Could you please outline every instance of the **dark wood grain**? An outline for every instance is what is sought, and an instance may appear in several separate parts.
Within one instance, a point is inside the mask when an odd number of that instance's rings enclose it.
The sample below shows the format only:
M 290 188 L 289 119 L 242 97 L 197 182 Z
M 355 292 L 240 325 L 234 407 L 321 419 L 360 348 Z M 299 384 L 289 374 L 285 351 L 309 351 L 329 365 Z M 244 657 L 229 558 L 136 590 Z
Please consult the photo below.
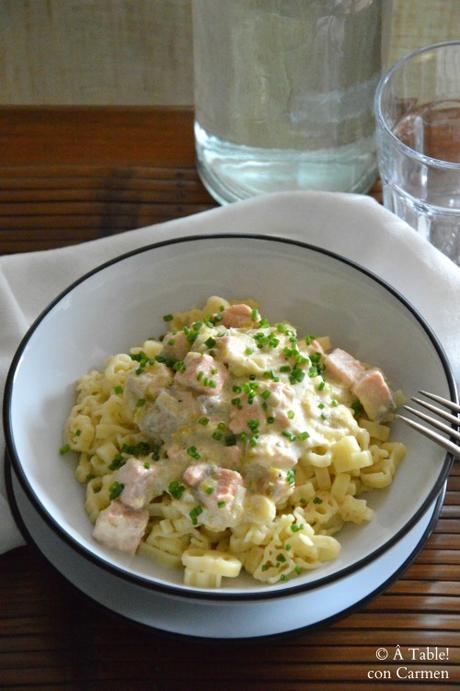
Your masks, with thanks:
M 451 690 L 460 688 L 460 464 L 453 467 L 444 508 L 434 532 L 417 559 L 392 586 L 347 617 L 331 625 L 292 637 L 252 644 L 218 645 L 172 639 L 125 621 L 91 604 L 50 567 L 34 546 L 22 547 L 0 557 L 0 689 L 79 689 L 99 691 L 215 691 L 274 691 L 366 689 L 399 690 L 409 683 L 395 678 L 396 662 L 381 663 L 376 660 L 376 648 L 439 646 L 450 649 L 447 663 L 406 663 L 412 669 L 446 669 L 449 679 L 411 682 L 410 689 Z M 193 148 L 193 114 L 185 109 L 107 108 L 0 108 L 0 254 L 64 246 L 207 210 L 217 205 L 203 187 L 196 173 Z M 391 670 L 392 679 L 368 680 L 368 670 Z M 376 183 L 372 195 L 381 202 L 381 186 Z

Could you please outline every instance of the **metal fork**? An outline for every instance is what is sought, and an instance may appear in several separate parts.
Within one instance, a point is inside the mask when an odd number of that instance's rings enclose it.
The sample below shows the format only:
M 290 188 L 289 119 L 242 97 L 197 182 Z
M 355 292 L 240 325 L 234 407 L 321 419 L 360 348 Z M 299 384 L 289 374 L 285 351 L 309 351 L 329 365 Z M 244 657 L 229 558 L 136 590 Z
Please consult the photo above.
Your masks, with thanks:
M 433 400 L 457 414 L 453 414 L 417 397 L 412 397 L 411 400 L 429 410 L 457 427 L 460 425 L 460 418 L 457 416 L 460 411 L 460 405 L 442 397 L 422 390 L 418 391 L 428 398 Z M 398 414 L 396 416 L 428 438 L 441 446 L 447 450 L 458 459 L 460 458 L 460 444 L 456 444 L 430 428 L 402 415 Z M 431 416 L 409 405 L 404 405 L 403 408 L 418 417 L 427 422 L 433 427 L 448 434 L 452 438 L 460 442 L 460 432 L 450 426 Z

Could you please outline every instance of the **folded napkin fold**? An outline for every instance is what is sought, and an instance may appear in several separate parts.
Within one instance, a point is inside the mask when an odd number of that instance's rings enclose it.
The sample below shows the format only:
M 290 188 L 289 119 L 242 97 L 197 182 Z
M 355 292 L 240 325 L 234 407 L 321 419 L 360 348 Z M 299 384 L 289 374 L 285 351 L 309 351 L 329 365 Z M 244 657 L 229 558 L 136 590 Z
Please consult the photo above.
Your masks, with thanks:
M 456 310 L 460 299 L 460 269 L 402 221 L 379 205 L 370 197 L 322 192 L 287 192 L 253 199 L 184 218 L 61 249 L 0 257 L 0 391 L 1 395 L 9 365 L 20 340 L 32 322 L 54 297 L 76 279 L 100 264 L 123 253 L 148 244 L 177 237 L 211 233 L 240 233 L 269 234 L 293 238 L 337 253 L 361 265 L 381 277 L 404 295 L 429 322 L 448 354 L 456 379 L 460 384 L 460 310 Z M 22 539 L 11 515 L 5 495 L 3 474 L 4 438 L 0 432 L 0 554 L 22 543 Z

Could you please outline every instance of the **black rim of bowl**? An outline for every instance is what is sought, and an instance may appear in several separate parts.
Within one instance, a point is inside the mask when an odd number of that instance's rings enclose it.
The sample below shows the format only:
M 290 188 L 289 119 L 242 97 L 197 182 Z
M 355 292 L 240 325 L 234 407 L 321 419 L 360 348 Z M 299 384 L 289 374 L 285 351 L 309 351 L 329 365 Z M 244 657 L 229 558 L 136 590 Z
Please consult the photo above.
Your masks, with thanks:
M 318 629 L 331 624 L 351 614 L 388 588 L 410 565 L 420 552 L 432 533 L 440 513 L 445 496 L 447 483 L 443 485 L 441 492 L 437 497 L 433 511 L 425 530 L 412 550 L 394 572 L 368 594 L 347 607 L 329 616 L 310 624 L 276 633 L 245 637 L 227 637 L 205 636 L 166 630 L 152 624 L 132 618 L 127 614 L 116 611 L 86 592 L 82 582 L 81 587 L 66 577 L 59 568 L 44 552 L 41 546 L 32 536 L 19 509 L 18 503 L 13 484 L 13 472 L 8 454 L 5 452 L 4 478 L 8 500 L 15 520 L 23 537 L 26 542 L 35 546 L 43 557 L 78 593 L 85 600 L 89 600 L 93 606 L 102 611 L 110 614 L 143 630 L 148 629 L 159 633 L 166 638 L 177 640 L 192 640 L 197 643 L 201 641 L 211 644 L 237 645 L 243 643 L 257 644 L 264 641 L 281 640 L 298 636 L 306 632 Z M 92 564 L 97 567 L 100 565 Z
M 312 590 L 340 579 L 359 569 L 383 553 L 404 536 L 418 521 L 441 491 L 454 459 L 450 453 L 446 453 L 437 479 L 423 503 L 406 524 L 382 545 L 369 554 L 347 567 L 309 583 L 301 583 L 297 585 L 284 586 L 278 590 L 263 591 L 263 584 L 260 591 L 233 593 L 224 590 L 208 591 L 187 589 L 183 586 L 169 585 L 131 572 L 105 560 L 85 547 L 65 531 L 42 504 L 36 495 L 23 468 L 15 446 L 11 413 L 11 403 L 15 374 L 22 355 L 30 339 L 48 313 L 67 295 L 79 285 L 94 275 L 130 257 L 164 247 L 206 241 L 232 240 L 236 242 L 249 240 L 259 242 L 288 245 L 329 257 L 363 274 L 382 287 L 402 304 L 418 322 L 432 343 L 442 364 L 452 400 L 458 402 L 456 386 L 447 357 L 434 332 L 415 307 L 402 295 L 382 279 L 360 265 L 333 252 L 297 240 L 270 235 L 222 233 L 218 234 L 185 236 L 150 244 L 120 255 L 96 267 L 73 282 L 46 307 L 33 323 L 20 343 L 12 361 L 6 380 L 3 409 L 3 421 L 7 448 L 16 476 L 31 502 L 51 528 L 68 544 L 86 558 L 118 576 L 142 586 L 175 595 L 180 598 L 223 601 L 264 600 L 287 597 L 303 591 Z

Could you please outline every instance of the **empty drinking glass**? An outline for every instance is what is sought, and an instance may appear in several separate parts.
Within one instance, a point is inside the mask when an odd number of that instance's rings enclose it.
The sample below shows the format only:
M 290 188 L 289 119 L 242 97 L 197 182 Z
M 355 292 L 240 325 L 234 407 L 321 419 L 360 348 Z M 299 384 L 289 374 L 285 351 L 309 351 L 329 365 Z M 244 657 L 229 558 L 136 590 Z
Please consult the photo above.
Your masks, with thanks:
M 378 162 L 383 184 L 384 205 L 407 222 L 455 262 L 460 265 L 460 40 L 432 45 L 415 51 L 395 64 L 378 84 L 375 101 L 377 128 Z

